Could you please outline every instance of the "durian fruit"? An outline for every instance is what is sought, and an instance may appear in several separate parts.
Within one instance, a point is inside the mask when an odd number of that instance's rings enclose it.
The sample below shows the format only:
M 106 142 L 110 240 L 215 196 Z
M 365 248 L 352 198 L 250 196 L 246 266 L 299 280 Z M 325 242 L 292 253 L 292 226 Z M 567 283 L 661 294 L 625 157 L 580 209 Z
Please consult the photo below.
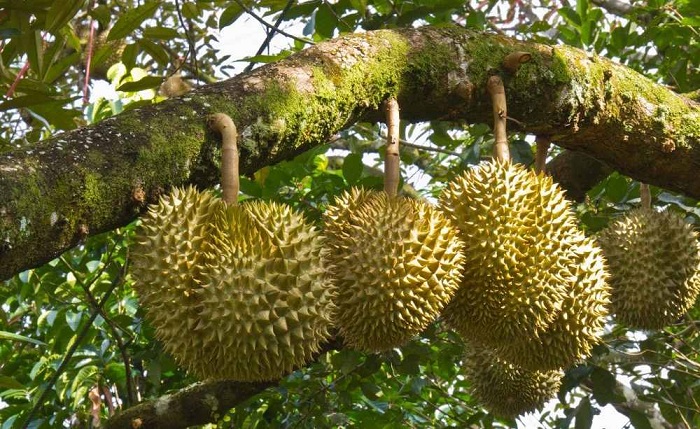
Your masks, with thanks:
M 400 346 L 424 330 L 439 314 L 459 285 L 463 262 L 462 245 L 452 224 L 437 209 L 424 202 L 404 197 L 391 197 L 383 192 L 370 192 L 353 189 L 340 197 L 326 212 L 326 241 L 331 269 L 338 288 L 337 307 L 337 325 L 347 345 L 366 351 L 381 351 Z
M 150 206 L 148 212 L 141 218 L 131 250 L 131 274 L 134 279 L 134 286 L 147 317 L 155 329 L 156 337 L 162 341 L 168 351 L 175 355 L 180 350 L 194 350 L 196 342 L 194 336 L 185 334 L 194 329 L 198 321 L 198 313 L 196 309 L 198 298 L 194 292 L 199 288 L 202 280 L 202 269 L 216 259 L 207 239 L 217 232 L 213 222 L 216 213 L 223 210 L 223 202 L 209 192 L 200 192 L 192 187 L 173 189 L 170 194 L 161 197 L 158 204 Z
M 468 346 L 465 355 L 463 370 L 465 377 L 470 383 L 473 397 L 489 411 L 495 415 L 505 418 L 514 418 L 525 413 L 535 411 L 543 407 L 545 403 L 556 395 L 561 384 L 562 372 L 557 370 L 543 371 L 531 371 L 520 368 L 505 361 L 496 354 L 486 349 L 476 346 Z
M 308 362 L 330 336 L 329 330 L 333 323 L 334 299 L 334 286 L 327 275 L 322 256 L 322 240 L 319 232 L 312 227 L 301 214 L 282 204 L 261 201 L 247 203 L 240 206 L 229 205 L 217 220 L 217 226 L 223 234 L 214 237 L 220 250 L 216 262 L 206 267 L 202 285 L 195 291 L 199 301 L 197 309 L 199 316 L 193 335 L 199 338 L 204 355 L 197 349 L 195 354 L 182 357 L 190 370 L 201 377 L 249 381 L 275 379 Z
M 397 101 L 392 99 L 387 102 L 387 119 L 388 131 L 385 165 L 385 192 L 372 192 L 354 189 L 341 195 L 325 212 L 325 230 L 329 264 L 338 289 L 337 304 L 337 326 L 346 344 L 357 349 L 373 352 L 399 347 L 425 329 L 439 314 L 458 287 L 462 269 L 462 245 L 450 221 L 435 208 L 425 202 L 396 195 L 399 182 L 399 118 Z
M 227 170 L 231 159 L 237 167 L 237 151 L 233 142 L 234 157 L 226 156 L 232 146 L 225 141 L 236 133 L 233 124 L 227 116 L 229 130 L 224 135 L 223 162 L 225 171 L 223 183 L 224 202 L 208 192 L 176 189 L 146 214 L 137 232 L 132 275 L 142 304 L 158 338 L 181 365 L 200 378 L 258 381 L 278 378 L 308 361 L 328 337 L 333 321 L 335 287 L 327 274 L 320 233 L 298 213 L 286 206 L 275 203 L 259 202 L 236 205 L 238 183 L 229 182 L 226 178 L 238 178 L 236 169 Z
M 598 247 L 578 229 L 576 219 L 561 189 L 548 177 L 525 169 L 508 161 L 490 161 L 471 169 L 451 183 L 440 198 L 440 207 L 457 226 L 465 243 L 465 270 L 462 285 L 443 313 L 447 324 L 470 341 L 497 351 L 515 364 L 530 369 L 553 369 L 570 364 L 589 351 L 595 339 L 595 333 L 604 323 L 608 297 L 604 259 Z M 546 346 L 554 343 L 563 345 L 562 349 Z M 515 352 L 523 349 L 529 350 L 528 355 Z
M 669 211 L 659 212 L 649 208 L 632 209 L 600 233 L 598 239 L 610 266 L 612 294 L 612 310 L 617 320 L 631 328 L 646 329 L 659 329 L 672 323 L 684 314 L 694 303 L 700 291 L 700 246 L 696 232 L 682 217 Z

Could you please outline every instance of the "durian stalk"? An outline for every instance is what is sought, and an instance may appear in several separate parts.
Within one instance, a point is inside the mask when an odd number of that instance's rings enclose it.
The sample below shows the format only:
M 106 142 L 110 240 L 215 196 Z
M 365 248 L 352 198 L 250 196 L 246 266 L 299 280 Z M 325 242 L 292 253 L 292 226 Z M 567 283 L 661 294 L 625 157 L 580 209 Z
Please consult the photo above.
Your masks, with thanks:
M 503 67 L 510 73 L 515 74 L 518 70 L 522 64 L 531 61 L 532 55 L 527 52 L 517 51 L 509 54 L 505 57 L 503 63 Z
M 536 136 L 536 148 L 535 167 L 535 171 L 538 173 L 545 172 L 546 160 L 551 141 L 549 136 L 541 135 Z
M 399 136 L 399 125 L 400 121 L 398 101 L 393 97 L 386 101 L 386 121 L 388 129 L 387 133 L 385 161 L 385 176 L 384 191 L 391 197 L 396 197 L 400 180 Z
M 221 183 L 223 194 L 223 200 L 228 204 L 236 205 L 238 200 L 239 186 L 239 154 L 237 144 L 237 132 L 235 124 L 228 115 L 221 113 L 216 113 L 210 118 L 209 125 L 212 130 L 222 135 Z
M 495 141 L 494 148 L 494 159 L 505 162 L 510 160 L 510 156 L 506 128 L 507 113 L 505 91 L 503 83 L 500 77 L 494 75 L 489 78 L 487 84 L 487 90 L 491 97 L 493 107 L 494 125 L 494 137 Z
M 649 185 L 645 183 L 640 183 L 640 192 L 641 206 L 643 209 L 650 210 L 651 208 L 651 195 Z

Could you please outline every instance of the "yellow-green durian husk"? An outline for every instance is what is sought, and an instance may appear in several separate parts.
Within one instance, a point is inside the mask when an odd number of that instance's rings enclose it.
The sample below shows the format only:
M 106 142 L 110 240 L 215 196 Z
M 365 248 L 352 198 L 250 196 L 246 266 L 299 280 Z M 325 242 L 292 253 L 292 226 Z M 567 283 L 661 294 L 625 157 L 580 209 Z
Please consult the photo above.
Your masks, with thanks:
M 593 347 L 600 342 L 600 337 L 609 313 L 610 303 L 610 290 L 606 265 L 600 249 L 591 237 L 582 239 L 581 247 L 591 246 L 582 254 L 586 255 L 579 260 L 579 266 L 574 268 L 574 276 L 585 279 L 592 273 L 599 273 L 597 278 L 572 283 L 572 287 L 563 302 L 562 309 L 548 329 L 536 337 L 501 345 L 495 348 L 495 352 L 503 359 L 527 370 L 551 370 L 569 367 L 589 355 Z
M 504 350 L 510 362 L 532 369 L 555 369 L 554 361 L 569 364 L 588 352 L 596 336 L 588 334 L 602 328 L 606 314 L 607 291 L 605 265 L 600 249 L 578 229 L 576 217 L 571 210 L 563 192 L 550 178 L 509 162 L 492 161 L 480 164 L 450 183 L 440 199 L 440 206 L 456 224 L 465 243 L 465 270 L 462 285 L 443 313 L 447 324 L 470 341 L 499 351 Z M 562 343 L 570 344 L 565 351 L 531 347 L 539 342 Z M 522 348 L 533 349 L 534 354 L 523 357 L 509 351 Z M 571 306 L 581 309 L 581 314 L 571 314 Z
M 522 369 L 499 358 L 497 354 L 481 347 L 469 345 L 465 354 L 465 360 L 463 368 L 466 380 L 470 382 L 473 397 L 479 402 L 490 412 L 500 417 L 507 418 L 514 418 L 522 414 L 535 411 L 543 407 L 545 403 L 556 395 L 561 384 L 562 371 L 533 371 Z
M 598 237 L 610 267 L 612 294 L 612 307 L 616 320 L 632 328 L 643 329 L 660 329 L 678 320 L 695 302 L 700 290 L 700 246 L 695 230 L 680 216 L 669 211 L 659 212 L 644 208 L 632 210 L 609 225 Z
M 200 286 L 202 278 L 202 269 L 214 260 L 209 238 L 217 232 L 213 221 L 217 213 L 223 210 L 223 202 L 209 192 L 199 192 L 193 187 L 173 189 L 170 194 L 161 197 L 158 204 L 151 205 L 138 226 L 131 252 L 131 273 L 134 280 L 134 286 L 147 318 L 154 328 L 157 338 L 162 341 L 166 349 L 174 354 L 180 349 L 193 350 L 196 346 L 196 339 L 187 333 L 192 331 L 198 320 L 197 299 L 194 293 Z
M 385 192 L 369 192 L 353 189 L 338 198 L 326 213 L 326 242 L 331 269 L 338 288 L 337 305 L 337 325 L 346 345 L 365 351 L 383 351 L 402 345 L 424 330 L 439 314 L 458 287 L 462 268 L 462 244 L 449 220 L 427 203 L 403 197 L 389 197 Z
M 135 274 L 142 302 L 159 339 L 180 364 L 200 378 L 255 381 L 276 379 L 307 362 L 329 336 L 334 309 L 333 298 L 335 288 L 326 272 L 322 256 L 322 237 L 299 213 L 277 203 L 255 202 L 229 207 L 219 200 L 201 193 L 198 197 L 215 200 L 204 227 L 204 236 L 195 230 L 180 238 L 182 248 L 188 249 L 197 242 L 198 265 L 192 278 L 181 286 L 185 299 L 174 293 L 177 282 L 169 274 L 170 270 L 188 271 L 178 263 L 166 264 L 154 257 L 147 261 L 154 266 L 150 270 L 141 265 L 141 271 L 159 271 L 161 278 L 145 275 L 137 270 Z M 178 205 L 171 206 L 162 202 L 160 206 L 144 219 L 139 237 L 141 254 L 161 253 L 157 236 L 175 234 L 169 231 L 156 233 L 164 224 L 179 216 L 158 216 L 159 213 L 180 212 Z M 193 218 L 189 213 L 180 213 L 186 218 Z M 171 249 L 176 256 L 180 248 Z M 179 223 L 184 230 L 190 225 Z

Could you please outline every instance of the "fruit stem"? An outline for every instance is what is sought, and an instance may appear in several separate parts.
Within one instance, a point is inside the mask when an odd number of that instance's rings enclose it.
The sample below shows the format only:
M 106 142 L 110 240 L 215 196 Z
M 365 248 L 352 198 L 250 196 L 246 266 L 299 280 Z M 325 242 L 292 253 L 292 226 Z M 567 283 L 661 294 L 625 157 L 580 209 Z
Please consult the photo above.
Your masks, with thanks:
M 386 142 L 385 166 L 385 174 L 384 189 L 387 194 L 392 197 L 397 195 L 400 178 L 399 135 L 400 134 L 399 127 L 400 119 L 398 101 L 392 97 L 385 102 L 386 118 L 387 127 L 388 127 Z
M 649 210 L 651 209 L 651 194 L 650 189 L 648 184 L 640 182 L 640 194 L 641 204 L 642 208 Z
M 494 144 L 494 158 L 500 161 L 505 162 L 510 161 L 510 156 L 506 129 L 507 113 L 505 91 L 502 79 L 498 76 L 494 75 L 489 78 L 487 84 L 487 90 L 491 98 L 493 108 L 494 126 L 493 130 L 495 143 Z
M 209 118 L 209 128 L 222 135 L 221 183 L 223 194 L 223 200 L 228 204 L 236 205 L 238 201 L 239 186 L 239 154 L 237 144 L 237 132 L 236 127 L 232 119 L 227 115 L 223 113 L 216 113 Z
M 522 64 L 530 61 L 532 57 L 531 53 L 525 52 L 518 51 L 510 53 L 506 56 L 503 62 L 503 66 L 505 70 L 512 74 L 516 73 Z
M 545 171 L 546 161 L 548 151 L 550 147 L 551 141 L 550 137 L 545 135 L 537 135 L 536 138 L 536 148 L 535 165 L 535 169 L 536 173 L 540 173 Z

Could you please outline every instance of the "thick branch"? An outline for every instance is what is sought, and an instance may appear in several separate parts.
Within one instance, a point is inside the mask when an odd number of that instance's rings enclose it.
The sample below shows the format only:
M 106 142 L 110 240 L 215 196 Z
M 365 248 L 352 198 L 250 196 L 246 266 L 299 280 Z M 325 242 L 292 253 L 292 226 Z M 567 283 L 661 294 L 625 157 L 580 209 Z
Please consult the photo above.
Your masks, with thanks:
M 549 135 L 556 144 L 588 154 L 635 179 L 700 198 L 700 109 L 698 105 L 620 65 L 573 48 L 547 46 L 456 28 L 426 28 L 404 30 L 386 30 L 350 35 L 319 44 L 286 59 L 220 83 L 209 85 L 156 105 L 130 111 L 97 124 L 46 140 L 32 148 L 0 155 L 0 279 L 47 262 L 89 235 L 117 228 L 134 220 L 143 208 L 171 186 L 193 183 L 204 188 L 217 182 L 219 157 L 216 137 L 206 128 L 206 117 L 220 111 L 232 117 L 240 132 L 241 170 L 245 175 L 327 141 L 333 134 L 360 119 L 381 119 L 380 102 L 396 95 L 405 121 L 437 120 L 490 122 L 486 80 L 510 52 L 526 51 L 533 57 L 513 75 L 504 73 L 509 115 L 522 123 L 526 132 Z
M 130 429 L 134 428 L 149 429 L 178 429 L 217 421 L 221 417 L 230 409 L 245 400 L 276 384 L 272 382 L 264 383 L 247 383 L 226 381 L 196 383 L 171 395 L 166 395 L 155 400 L 146 402 L 130 408 L 107 420 L 105 429 Z

